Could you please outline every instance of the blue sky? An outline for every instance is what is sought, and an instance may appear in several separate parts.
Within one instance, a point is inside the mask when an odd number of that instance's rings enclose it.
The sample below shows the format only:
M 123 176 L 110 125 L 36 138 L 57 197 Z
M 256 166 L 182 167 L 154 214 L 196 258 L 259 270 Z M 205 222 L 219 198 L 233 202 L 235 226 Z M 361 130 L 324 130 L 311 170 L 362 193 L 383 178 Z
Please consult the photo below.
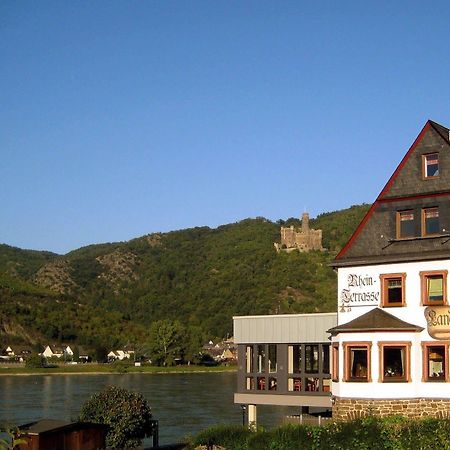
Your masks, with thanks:
M 212 227 L 250 217 L 263 216 L 273 220 L 297 216 L 306 208 L 312 216 L 374 200 L 428 118 L 450 127 L 450 2 L 388 1 L 367 2 L 353 1 L 238 1 L 173 1 L 21 2 L 7 0 L 0 3 L 0 242 L 24 248 L 44 249 L 61 253 L 93 243 L 127 240 L 147 233 L 207 225 Z

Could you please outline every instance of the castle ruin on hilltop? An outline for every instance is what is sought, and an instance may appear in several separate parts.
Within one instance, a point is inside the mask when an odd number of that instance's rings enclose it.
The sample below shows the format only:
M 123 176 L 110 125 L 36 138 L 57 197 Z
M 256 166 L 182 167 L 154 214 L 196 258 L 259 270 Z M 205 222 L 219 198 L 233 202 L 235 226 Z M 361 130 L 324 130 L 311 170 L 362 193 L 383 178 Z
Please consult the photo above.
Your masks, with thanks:
M 302 215 L 301 228 L 295 228 L 294 226 L 286 227 L 281 227 L 280 234 L 281 232 L 281 243 L 274 243 L 277 252 L 283 251 L 290 252 L 296 250 L 303 252 L 308 252 L 314 250 L 323 251 L 322 242 L 322 230 L 309 229 L 309 214 L 305 211 Z

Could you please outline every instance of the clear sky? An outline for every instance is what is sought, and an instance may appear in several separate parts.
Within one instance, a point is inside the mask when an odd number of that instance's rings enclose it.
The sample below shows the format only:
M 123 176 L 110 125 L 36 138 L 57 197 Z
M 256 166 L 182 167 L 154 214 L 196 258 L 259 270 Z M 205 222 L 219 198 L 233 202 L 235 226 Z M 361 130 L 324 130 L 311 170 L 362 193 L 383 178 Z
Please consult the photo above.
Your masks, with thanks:
M 207 225 L 212 227 L 260 215 L 273 220 L 297 216 L 307 209 L 311 216 L 374 200 L 428 118 L 450 127 L 450 1 L 221 1 L 26 1 L 2 0 L 0 10 L 0 242 L 24 248 L 42 249 L 63 253 L 87 244 L 127 240 L 147 233 Z

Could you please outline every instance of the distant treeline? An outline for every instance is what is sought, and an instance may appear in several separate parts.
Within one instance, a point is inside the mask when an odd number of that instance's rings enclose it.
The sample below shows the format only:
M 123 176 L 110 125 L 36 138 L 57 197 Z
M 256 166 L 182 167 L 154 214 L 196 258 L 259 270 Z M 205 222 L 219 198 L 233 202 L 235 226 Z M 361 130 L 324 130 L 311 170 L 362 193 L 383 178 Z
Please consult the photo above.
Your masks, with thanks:
M 277 254 L 272 243 L 279 240 L 280 224 L 299 224 L 298 219 L 274 222 L 262 218 L 248 219 L 213 229 L 202 227 L 145 236 L 126 242 L 87 246 L 64 255 L 24 250 L 0 244 L 0 343 L 13 342 L 43 343 L 54 342 L 76 343 L 86 347 L 103 346 L 109 348 L 130 344 L 137 346 L 151 345 L 152 324 L 158 321 L 168 321 L 182 333 L 187 342 L 183 351 L 191 353 L 205 340 L 228 337 L 232 332 L 232 315 L 333 311 L 336 306 L 336 276 L 329 264 L 337 252 L 345 243 L 368 209 L 368 205 L 358 205 L 348 209 L 319 215 L 310 226 L 322 229 L 325 252 Z

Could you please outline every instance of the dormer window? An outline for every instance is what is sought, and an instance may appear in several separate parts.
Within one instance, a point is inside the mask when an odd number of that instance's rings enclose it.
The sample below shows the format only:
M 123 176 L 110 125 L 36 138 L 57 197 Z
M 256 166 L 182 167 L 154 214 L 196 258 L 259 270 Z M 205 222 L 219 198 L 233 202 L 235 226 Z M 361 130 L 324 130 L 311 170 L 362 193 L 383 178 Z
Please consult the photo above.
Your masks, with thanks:
M 422 210 L 422 236 L 426 236 L 439 234 L 440 230 L 439 223 L 439 210 L 436 206 L 432 208 L 426 208 Z
M 407 211 L 401 211 L 397 213 L 397 239 L 410 238 L 415 236 L 414 212 L 411 209 Z
M 423 171 L 423 178 L 426 179 L 439 177 L 439 153 L 433 153 L 431 154 L 427 154 L 422 156 Z

